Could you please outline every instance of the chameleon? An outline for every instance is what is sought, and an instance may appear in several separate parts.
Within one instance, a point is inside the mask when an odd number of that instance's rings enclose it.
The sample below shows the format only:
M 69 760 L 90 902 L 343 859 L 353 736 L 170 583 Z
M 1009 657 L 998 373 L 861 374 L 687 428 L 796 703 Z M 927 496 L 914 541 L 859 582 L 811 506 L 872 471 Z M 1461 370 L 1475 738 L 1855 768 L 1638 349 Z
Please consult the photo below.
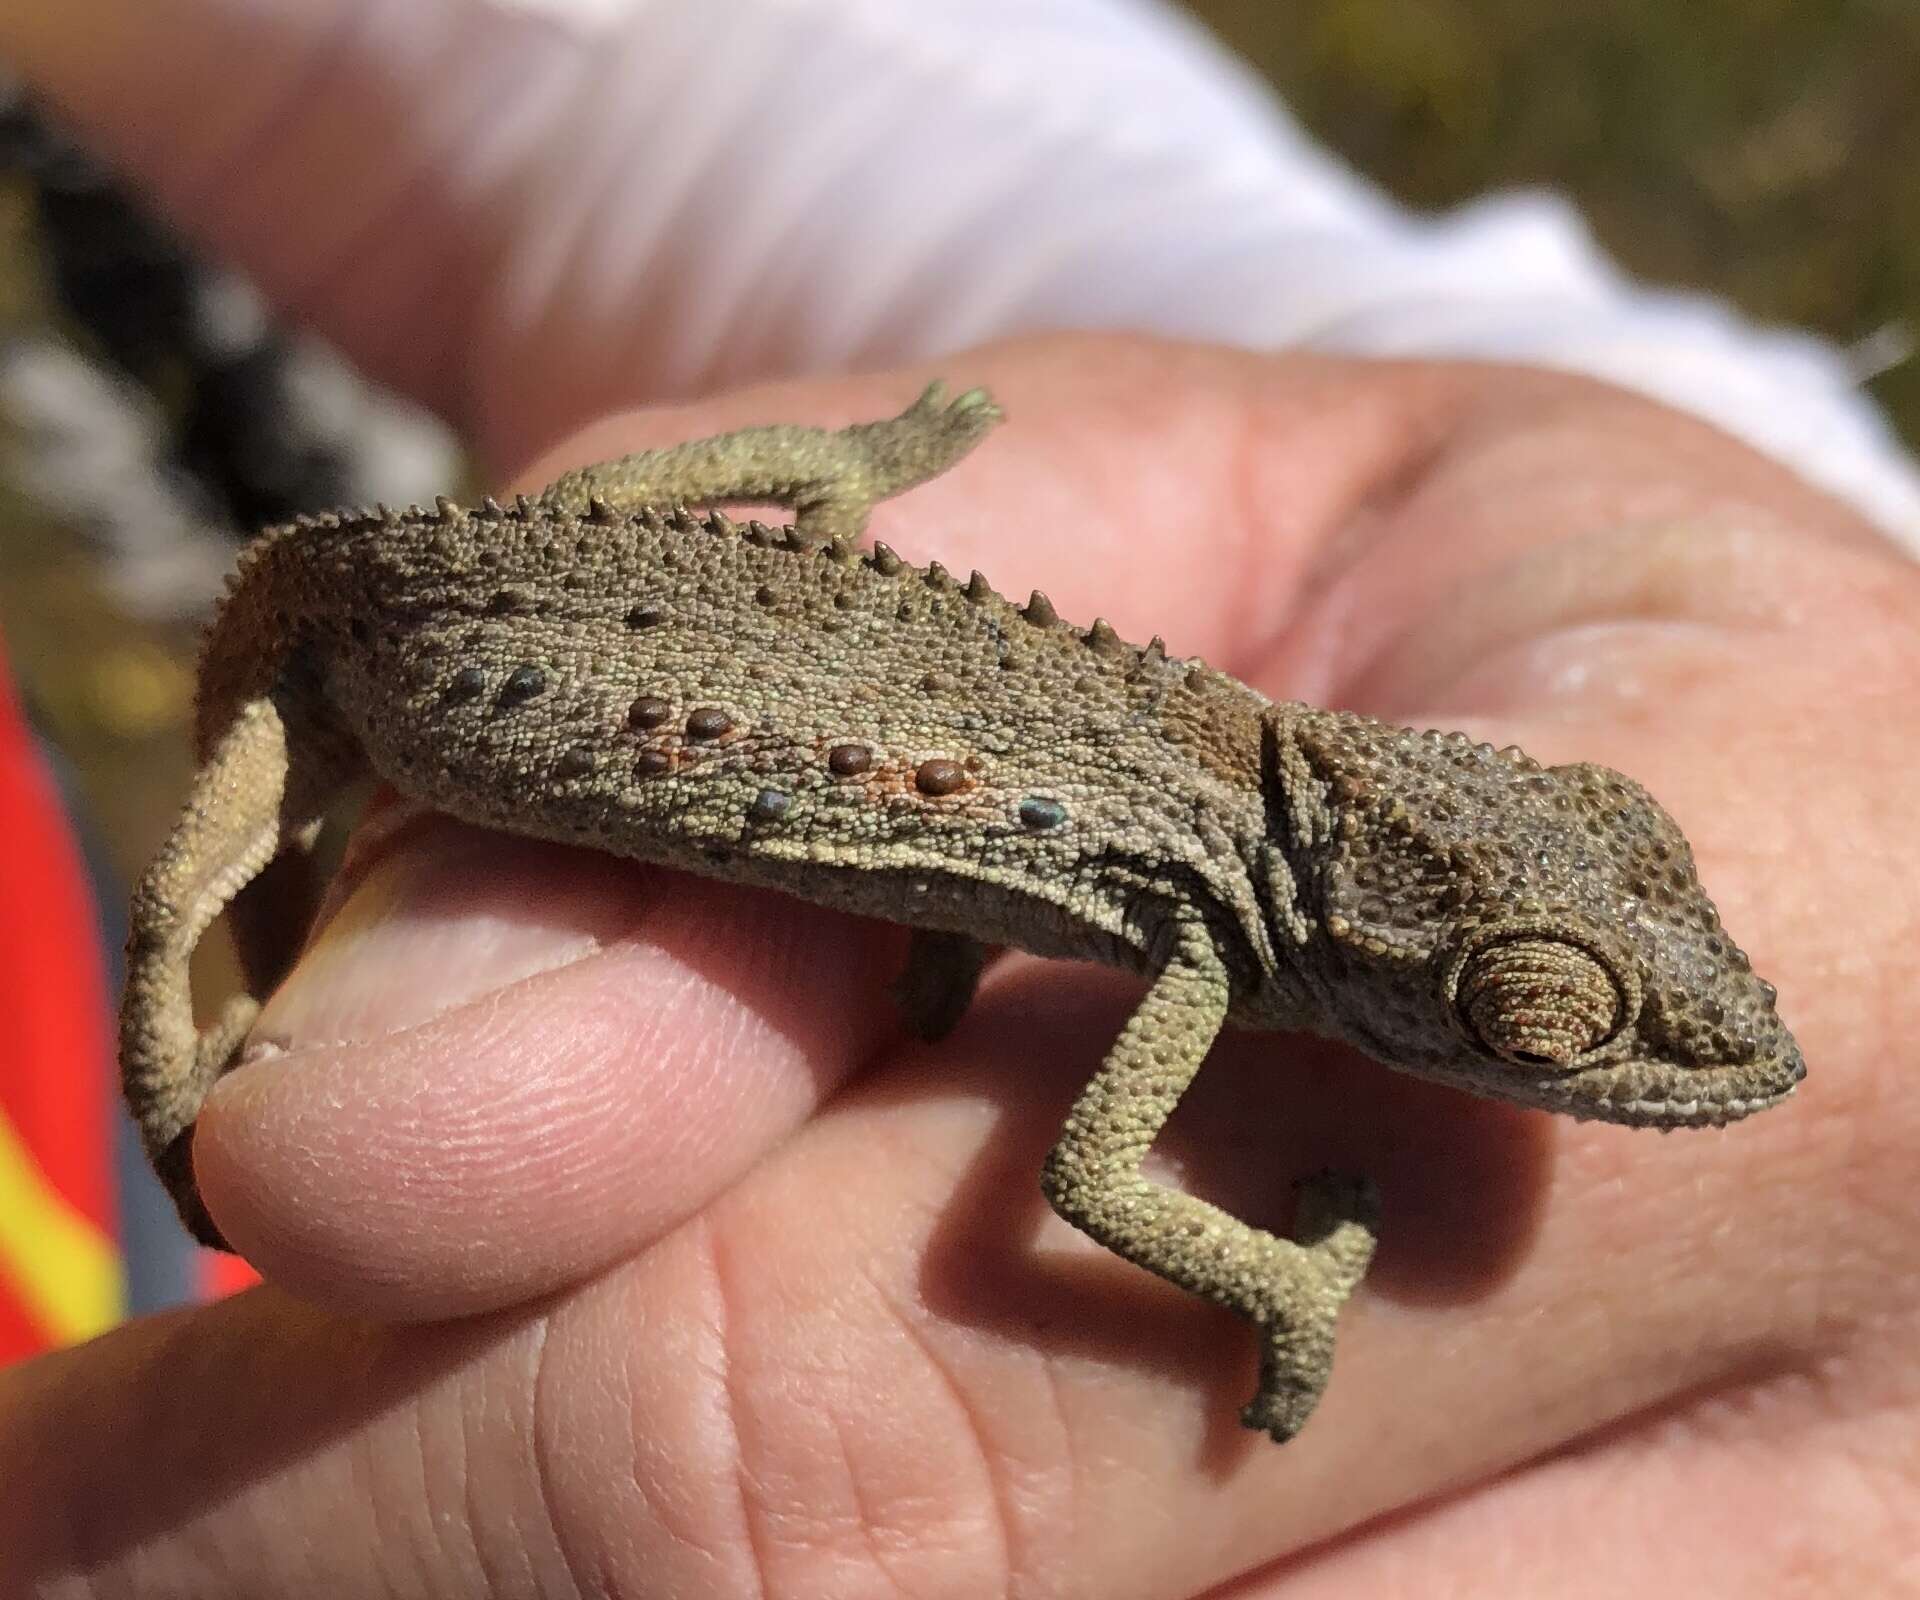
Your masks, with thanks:
M 913 929 L 897 993 L 918 1032 L 936 1038 L 960 1019 L 992 946 L 1108 963 L 1146 979 L 1144 995 L 1072 1107 L 1040 1178 L 1059 1215 L 1123 1258 L 1245 1318 L 1260 1343 L 1259 1379 L 1241 1420 L 1283 1442 L 1300 1431 L 1331 1377 L 1337 1319 L 1374 1255 L 1380 1202 L 1367 1178 L 1320 1172 L 1297 1183 L 1290 1233 L 1262 1230 L 1144 1174 L 1141 1162 L 1224 1026 L 1327 1035 L 1404 1072 L 1527 1107 L 1645 1128 L 1721 1125 L 1782 1101 L 1806 1071 L 1767 985 L 1723 930 L 1679 827 L 1637 782 L 1596 764 L 1541 765 L 1518 750 L 1267 697 L 1199 660 L 1125 642 L 1106 620 L 1072 627 L 1039 591 L 1017 606 L 987 584 L 858 543 L 873 504 L 949 469 L 1002 419 L 984 390 L 949 398 L 937 382 L 900 416 L 840 429 L 762 426 L 570 471 L 533 498 L 309 515 L 263 533 L 244 553 L 208 633 L 197 683 L 197 774 L 179 822 L 134 891 L 120 1040 L 126 1095 L 155 1165 L 193 1232 L 222 1246 L 191 1174 L 193 1124 L 212 1085 L 238 1060 L 258 1004 L 239 994 L 204 1031 L 196 1025 L 187 960 L 206 929 L 275 856 L 307 850 L 342 784 L 366 775 L 467 822 L 785 892 Z M 730 520 L 723 504 L 785 507 L 791 526 Z

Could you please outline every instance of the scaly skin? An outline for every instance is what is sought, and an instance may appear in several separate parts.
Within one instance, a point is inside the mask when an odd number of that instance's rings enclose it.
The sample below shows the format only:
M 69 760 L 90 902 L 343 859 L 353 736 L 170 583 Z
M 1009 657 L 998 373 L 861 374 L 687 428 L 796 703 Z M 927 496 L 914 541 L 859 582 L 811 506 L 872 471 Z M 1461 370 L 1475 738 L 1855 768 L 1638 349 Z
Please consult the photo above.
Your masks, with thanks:
M 1248 1318 L 1262 1340 L 1261 1382 L 1244 1420 L 1282 1440 L 1299 1431 L 1328 1381 L 1336 1318 L 1373 1254 L 1375 1199 L 1365 1180 L 1324 1174 L 1304 1182 L 1292 1240 L 1271 1235 L 1142 1176 L 1140 1163 L 1225 1022 L 1333 1035 L 1395 1067 L 1517 1103 L 1645 1127 L 1720 1124 L 1777 1102 L 1804 1074 L 1797 1048 L 1696 880 L 1687 841 L 1643 789 L 1599 766 L 1542 767 L 1521 754 L 1266 698 L 1200 663 L 1062 622 L 1042 595 L 1017 608 L 986 585 L 853 546 L 873 503 L 951 466 L 1000 418 L 978 390 L 945 404 L 937 385 L 898 419 L 840 430 L 757 428 L 577 471 L 515 506 L 336 514 L 268 531 L 246 555 L 203 660 L 198 738 L 202 765 L 183 819 L 136 893 L 121 1040 L 127 1093 L 157 1166 L 196 1234 L 220 1243 L 191 1178 L 191 1128 L 208 1091 L 236 1057 L 256 1008 L 242 997 L 202 1036 L 193 1027 L 186 959 L 213 917 L 282 849 L 304 847 L 338 784 L 368 768 L 403 792 L 468 821 L 787 892 L 920 929 L 898 994 L 918 1027 L 937 1035 L 963 1011 L 988 943 L 1104 961 L 1150 976 L 1148 993 L 1072 1112 L 1042 1178 L 1060 1214 L 1125 1257 Z M 691 515 L 684 503 L 777 502 L 797 512 L 792 530 Z

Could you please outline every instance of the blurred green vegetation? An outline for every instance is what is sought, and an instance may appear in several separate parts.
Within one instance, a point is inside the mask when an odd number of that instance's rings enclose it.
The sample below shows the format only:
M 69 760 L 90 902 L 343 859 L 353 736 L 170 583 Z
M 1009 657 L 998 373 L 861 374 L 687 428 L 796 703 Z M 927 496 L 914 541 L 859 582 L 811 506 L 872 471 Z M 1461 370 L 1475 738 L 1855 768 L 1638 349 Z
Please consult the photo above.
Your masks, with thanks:
M 1584 0 L 1573 7 L 1504 0 L 1187 0 L 1188 7 L 1267 75 L 1317 136 L 1408 204 L 1435 209 L 1504 186 L 1559 188 L 1581 205 L 1603 243 L 1628 267 L 1651 280 L 1721 292 L 1756 317 L 1805 326 L 1891 363 L 1869 385 L 1911 441 L 1920 445 L 1920 360 L 1898 360 L 1908 336 L 1920 334 L 1920 5 L 1913 0 Z

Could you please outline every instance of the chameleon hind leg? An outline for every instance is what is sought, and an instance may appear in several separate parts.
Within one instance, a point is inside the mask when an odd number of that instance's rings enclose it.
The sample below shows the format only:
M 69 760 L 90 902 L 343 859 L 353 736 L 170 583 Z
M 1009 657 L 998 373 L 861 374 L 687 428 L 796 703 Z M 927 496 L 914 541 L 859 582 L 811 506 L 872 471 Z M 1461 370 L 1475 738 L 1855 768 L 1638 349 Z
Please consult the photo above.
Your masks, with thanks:
M 120 1052 L 126 1098 L 153 1164 L 189 1229 L 201 1242 L 225 1249 L 225 1242 L 203 1206 L 192 1172 L 192 1131 L 213 1084 L 235 1063 L 259 1008 L 249 995 L 227 1000 L 217 1021 L 203 1032 L 196 1025 L 190 985 L 190 957 L 206 930 L 233 898 L 285 847 L 309 848 L 319 825 L 316 811 L 289 799 L 289 740 L 280 711 L 269 696 L 243 705 L 197 775 L 184 813 L 136 888 L 131 907 L 127 971 L 120 1012 Z M 311 791 L 305 782 L 292 786 L 299 796 Z
M 1141 1161 L 1195 1075 L 1227 1015 L 1231 986 L 1221 958 L 1203 926 L 1180 925 L 1173 953 L 1074 1107 L 1044 1169 L 1041 1187 L 1062 1217 L 1123 1257 L 1250 1320 L 1260 1340 L 1260 1384 L 1241 1416 L 1246 1425 L 1285 1442 L 1302 1428 L 1330 1378 L 1337 1316 L 1366 1270 L 1374 1250 L 1374 1201 L 1364 1181 L 1323 1176 L 1301 1184 L 1295 1239 L 1284 1239 L 1241 1222 L 1207 1203 L 1144 1178 Z
M 858 537 L 874 504 L 942 473 L 964 456 L 1003 415 L 983 390 L 973 389 L 949 401 L 938 381 L 897 417 L 832 430 L 794 425 L 754 427 L 577 469 L 556 480 L 541 493 L 541 501 L 584 512 L 596 498 L 616 510 L 677 504 L 769 503 L 793 510 L 797 531 L 811 544 Z

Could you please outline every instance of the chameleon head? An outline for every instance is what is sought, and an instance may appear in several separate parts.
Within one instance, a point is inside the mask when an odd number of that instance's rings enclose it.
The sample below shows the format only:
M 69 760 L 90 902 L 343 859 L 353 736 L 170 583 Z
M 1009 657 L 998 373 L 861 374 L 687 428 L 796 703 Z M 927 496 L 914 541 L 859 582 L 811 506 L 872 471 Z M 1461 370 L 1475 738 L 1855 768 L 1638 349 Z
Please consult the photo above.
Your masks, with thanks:
M 1481 1091 L 1581 1117 L 1663 1127 L 1717 1124 L 1737 1119 L 1783 1099 L 1805 1074 L 1799 1051 L 1774 1011 L 1774 991 L 1754 975 L 1743 953 L 1715 932 L 1685 943 L 1628 918 L 1613 930 L 1583 925 L 1577 910 L 1564 908 L 1545 916 L 1496 918 L 1462 927 L 1428 968 L 1464 1054 L 1453 1063 Z
M 1297 758 L 1318 783 L 1326 841 L 1314 883 L 1325 941 L 1320 1000 L 1331 1030 L 1390 1064 L 1487 1095 L 1583 1117 L 1657 1128 L 1720 1124 L 1782 1100 L 1805 1075 L 1800 1052 L 1775 1012 L 1773 991 L 1724 932 L 1676 823 L 1639 785 L 1605 768 L 1585 764 L 1551 767 L 1453 735 L 1415 733 L 1323 713 L 1295 734 Z

